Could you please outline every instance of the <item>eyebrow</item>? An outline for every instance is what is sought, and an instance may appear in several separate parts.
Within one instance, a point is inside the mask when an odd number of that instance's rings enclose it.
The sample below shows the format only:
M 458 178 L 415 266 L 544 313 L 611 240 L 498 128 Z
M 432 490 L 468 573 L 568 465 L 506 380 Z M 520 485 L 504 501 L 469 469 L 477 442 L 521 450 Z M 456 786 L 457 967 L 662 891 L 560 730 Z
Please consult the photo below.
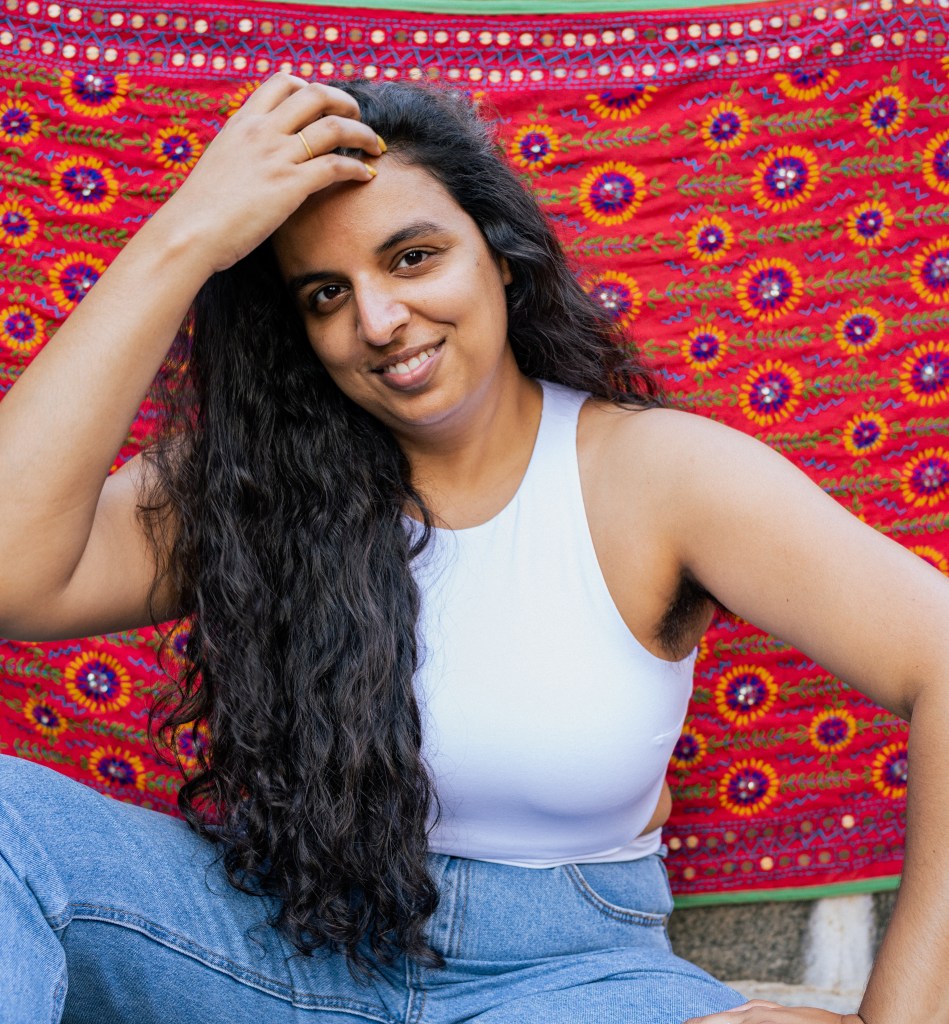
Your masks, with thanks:
M 419 237 L 435 233 L 443 233 L 445 229 L 440 225 L 432 221 L 422 220 L 408 225 L 394 232 L 374 249 L 374 255 L 378 257 L 398 246 Z M 333 278 L 339 275 L 329 271 L 310 271 L 290 278 L 286 284 L 291 294 L 295 294 L 309 285 Z
M 393 233 L 375 249 L 375 255 L 379 256 L 397 246 L 420 236 L 433 233 L 441 233 L 444 229 L 433 221 L 417 221 Z

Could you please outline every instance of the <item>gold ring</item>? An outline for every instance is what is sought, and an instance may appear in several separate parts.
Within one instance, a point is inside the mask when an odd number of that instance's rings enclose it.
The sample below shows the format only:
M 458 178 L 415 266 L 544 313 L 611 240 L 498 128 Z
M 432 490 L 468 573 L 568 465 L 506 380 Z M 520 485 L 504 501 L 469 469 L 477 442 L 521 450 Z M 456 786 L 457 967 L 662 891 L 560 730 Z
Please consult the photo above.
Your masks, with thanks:
M 296 133 L 297 136 L 300 140 L 307 154 L 307 158 L 311 160 L 314 159 L 315 155 L 312 150 L 301 130 Z

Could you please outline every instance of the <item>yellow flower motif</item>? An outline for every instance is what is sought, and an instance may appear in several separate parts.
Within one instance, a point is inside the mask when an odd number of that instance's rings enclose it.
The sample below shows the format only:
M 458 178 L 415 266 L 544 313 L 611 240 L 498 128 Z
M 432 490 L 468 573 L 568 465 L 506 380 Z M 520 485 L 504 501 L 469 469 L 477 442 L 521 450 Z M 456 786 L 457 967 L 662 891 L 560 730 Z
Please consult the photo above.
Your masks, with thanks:
M 39 224 L 37 219 L 30 208 L 16 199 L 0 203 L 0 243 L 15 248 L 22 248 L 31 244 L 36 237 L 39 229 Z
M 904 360 L 899 371 L 900 389 L 906 398 L 925 406 L 935 405 L 949 398 L 949 345 L 945 342 L 934 342 L 930 341 L 915 347 Z
M 199 767 L 199 760 L 198 755 L 199 751 L 206 755 L 209 747 L 208 731 L 204 722 L 198 725 L 196 737 L 193 733 L 193 723 L 181 728 L 176 737 L 176 751 L 181 768 L 188 772 Z
M 162 656 L 168 658 L 174 668 L 183 668 L 188 664 L 185 653 L 188 640 L 190 636 L 191 622 L 186 619 L 177 623 L 163 639 Z
M 718 103 L 706 116 L 700 126 L 700 134 L 707 147 L 714 151 L 727 151 L 740 146 L 744 141 L 750 125 L 750 120 L 746 111 L 740 106 L 729 101 Z
M 883 202 L 865 202 L 854 208 L 846 218 L 846 226 L 848 235 L 853 242 L 861 246 L 874 247 L 887 237 L 894 222 L 894 216 L 889 206 Z
M 949 452 L 942 448 L 927 448 L 921 453 L 914 456 L 905 463 L 900 473 L 900 485 L 903 498 L 907 505 L 915 507 L 930 507 L 938 504 L 949 496 Z
M 704 736 L 700 733 L 687 726 L 683 730 L 676 744 L 669 764 L 674 768 L 681 771 L 691 771 L 699 765 L 707 753 L 707 742 Z
M 539 169 L 548 165 L 554 160 L 561 147 L 561 140 L 547 123 L 531 123 L 519 128 L 509 148 L 509 155 L 518 166 L 527 169 Z
M 928 545 L 918 545 L 908 548 L 911 552 L 917 555 L 944 574 L 949 576 L 949 558 L 936 548 Z
M 596 116 L 606 119 L 622 121 L 629 120 L 648 106 L 652 98 L 658 91 L 657 87 L 649 85 L 639 85 L 619 90 L 609 90 L 594 94 L 589 94 L 585 97 Z
M 887 138 L 895 134 L 904 124 L 908 111 L 908 99 L 901 89 L 895 86 L 887 86 L 875 92 L 865 101 L 860 110 L 860 121 L 870 134 L 879 138 Z
M 696 660 L 696 664 L 701 663 L 710 656 L 710 648 L 707 634 L 703 634 L 701 637 L 697 646 Z
M 872 763 L 870 773 L 873 786 L 885 796 L 892 799 L 900 799 L 906 795 L 908 772 L 908 748 L 905 742 L 898 741 L 887 745 L 877 753 Z
M 817 67 L 811 70 L 797 69 L 790 72 L 780 72 L 775 75 L 775 80 L 780 91 L 790 98 L 803 101 L 811 101 L 822 97 L 838 80 L 840 73 L 836 68 Z
M 692 369 L 698 371 L 711 371 L 721 363 L 727 353 L 727 334 L 716 326 L 706 323 L 694 327 L 681 344 L 680 351 L 687 365 Z
M 635 279 L 629 275 L 618 271 L 610 271 L 593 279 L 587 287 L 589 293 L 618 327 L 625 327 L 634 322 L 642 307 L 643 297 L 641 289 Z
M 52 170 L 50 186 L 53 197 L 61 206 L 73 213 L 83 215 L 105 212 L 111 208 L 118 196 L 118 184 L 112 171 L 97 158 L 88 156 L 78 157 L 73 156 L 59 161 Z
M 820 753 L 834 753 L 845 748 L 855 736 L 857 724 L 855 718 L 847 710 L 825 709 L 815 715 L 808 729 L 808 735 L 811 743 Z
M 28 723 L 50 743 L 55 743 L 67 726 L 67 722 L 61 711 L 54 707 L 49 698 L 31 697 L 24 706 L 23 713 Z
M 101 118 L 114 114 L 124 103 L 130 87 L 130 80 L 128 75 L 124 73 L 113 74 L 96 70 L 90 70 L 85 73 L 68 70 L 63 73 L 60 79 L 60 89 L 66 106 L 78 114 L 93 118 Z
M 704 262 L 716 262 L 722 259 L 729 251 L 734 243 L 734 232 L 728 222 L 716 215 L 709 215 L 699 220 L 687 233 L 686 241 L 690 256 Z
M 886 420 L 878 413 L 872 411 L 860 413 L 850 419 L 844 427 L 842 441 L 845 448 L 849 453 L 855 456 L 865 456 L 878 450 L 885 444 L 889 434 L 889 426 Z
M 803 388 L 802 378 L 796 368 L 782 361 L 769 359 L 762 365 L 752 370 L 741 387 L 738 398 L 739 407 L 748 418 L 760 426 L 769 427 L 791 415 L 798 405 Z
M 66 666 L 63 676 L 70 699 L 89 710 L 99 713 L 116 711 L 127 705 L 131 699 L 131 681 L 127 670 L 110 654 L 98 651 L 90 651 L 82 654 Z
M 145 770 L 141 758 L 125 749 L 110 745 L 96 747 L 88 757 L 86 767 L 96 781 L 112 789 L 126 789 L 133 787 L 139 790 L 145 790 Z
M 106 264 L 100 259 L 83 252 L 61 258 L 50 270 L 49 280 L 54 299 L 59 306 L 70 310 L 77 305 L 106 270 Z
M 776 212 L 784 212 L 798 207 L 810 200 L 819 182 L 820 170 L 816 159 L 810 151 L 798 145 L 781 146 L 765 156 L 757 165 L 751 179 L 751 190 L 757 203 L 766 209 Z
M 738 665 L 721 675 L 714 692 L 716 709 L 723 719 L 739 727 L 744 726 L 760 718 L 769 711 L 777 699 L 778 687 L 771 673 L 760 667 L 752 665 Z
M 770 322 L 791 312 L 799 305 L 803 292 L 803 281 L 797 269 L 790 261 L 779 258 L 766 258 L 754 262 L 742 273 L 736 285 L 736 296 L 743 311 L 752 319 Z
M 925 181 L 931 187 L 949 196 L 949 130 L 945 130 L 932 138 L 926 145 L 922 154 L 922 168 Z
M 20 353 L 30 353 L 46 341 L 44 321 L 38 319 L 26 305 L 17 303 L 0 310 L 0 339 L 10 350 Z
M 179 127 L 169 127 L 160 130 L 151 145 L 152 153 L 161 165 L 169 169 L 181 171 L 190 169 L 197 161 L 205 147 L 195 132 Z
M 780 784 L 777 774 L 771 765 L 759 758 L 751 758 L 734 763 L 727 769 L 718 782 L 717 789 L 718 798 L 723 807 L 731 813 L 743 817 L 750 817 L 760 812 L 773 803 L 778 793 Z
M 25 146 L 32 142 L 38 135 L 40 130 L 40 123 L 32 107 L 26 102 L 19 100 L 0 102 L 0 141 L 19 146 Z
M 253 81 L 244 84 L 234 93 L 229 96 L 226 109 L 224 111 L 225 115 L 229 118 L 235 114 L 244 104 L 249 97 L 260 85 L 260 81 Z
M 630 219 L 644 202 L 647 192 L 647 183 L 641 171 L 629 163 L 612 161 L 593 168 L 580 183 L 578 203 L 586 217 L 598 224 L 610 226 L 622 223 Z
M 928 303 L 945 305 L 949 304 L 949 236 L 943 236 L 927 246 L 914 257 L 911 267 L 910 284 L 919 296 Z
M 871 307 L 861 306 L 855 308 L 838 319 L 834 327 L 834 338 L 844 352 L 854 355 L 861 355 L 876 347 L 883 338 L 885 330 L 885 321 L 882 315 Z

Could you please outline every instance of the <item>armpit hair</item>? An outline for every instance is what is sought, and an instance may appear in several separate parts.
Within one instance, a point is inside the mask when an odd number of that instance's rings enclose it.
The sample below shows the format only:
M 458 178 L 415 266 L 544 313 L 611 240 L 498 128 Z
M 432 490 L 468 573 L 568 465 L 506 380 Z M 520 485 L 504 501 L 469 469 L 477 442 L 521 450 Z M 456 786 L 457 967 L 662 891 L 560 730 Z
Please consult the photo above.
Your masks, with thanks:
M 676 593 L 656 632 L 656 638 L 660 645 L 674 657 L 684 657 L 693 645 L 696 624 L 706 614 L 709 601 L 718 608 L 724 608 L 713 595 L 688 573 L 682 573 Z

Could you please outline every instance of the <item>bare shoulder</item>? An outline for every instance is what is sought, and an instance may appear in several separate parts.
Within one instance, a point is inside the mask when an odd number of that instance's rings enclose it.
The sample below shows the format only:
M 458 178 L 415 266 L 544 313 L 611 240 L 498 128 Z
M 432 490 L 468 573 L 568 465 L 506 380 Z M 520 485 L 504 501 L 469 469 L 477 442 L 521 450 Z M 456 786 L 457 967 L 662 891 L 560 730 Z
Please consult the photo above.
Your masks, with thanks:
M 642 500 L 654 500 L 664 504 L 674 497 L 680 502 L 686 494 L 702 487 L 703 482 L 746 472 L 750 465 L 789 465 L 764 444 L 728 426 L 694 413 L 668 408 L 638 409 L 618 406 L 601 400 L 591 400 L 584 406 L 578 436 L 581 459 L 586 459 L 592 479 L 604 478 L 611 488 L 636 490 Z

